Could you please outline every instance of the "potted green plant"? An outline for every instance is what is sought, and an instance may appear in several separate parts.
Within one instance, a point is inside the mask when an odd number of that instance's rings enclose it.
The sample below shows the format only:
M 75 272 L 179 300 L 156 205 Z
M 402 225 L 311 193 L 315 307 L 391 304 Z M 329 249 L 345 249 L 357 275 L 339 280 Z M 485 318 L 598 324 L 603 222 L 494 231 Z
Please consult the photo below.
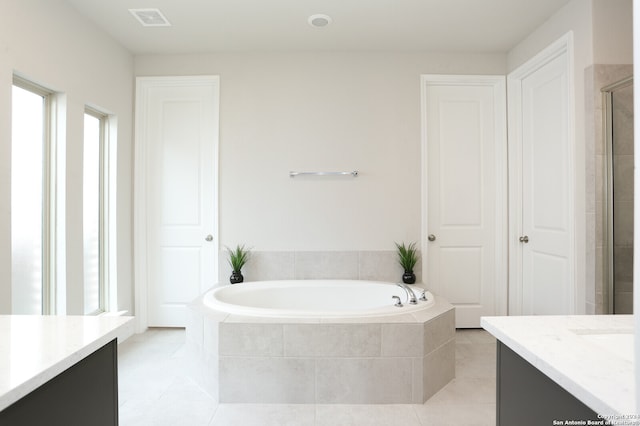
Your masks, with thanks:
M 396 247 L 397 247 L 398 261 L 404 270 L 404 273 L 402 277 L 403 283 L 408 284 L 414 284 L 416 280 L 416 277 L 413 271 L 418 259 L 418 256 L 415 242 L 411 243 L 405 246 L 404 242 L 401 244 L 395 243 Z
M 250 253 L 250 249 L 246 249 L 244 245 L 237 245 L 235 249 L 231 249 L 227 247 L 229 253 L 229 257 L 228 262 L 232 269 L 232 274 L 230 277 L 230 283 L 232 284 L 243 283 L 244 278 L 241 272 L 242 267 L 246 264 L 249 258 Z

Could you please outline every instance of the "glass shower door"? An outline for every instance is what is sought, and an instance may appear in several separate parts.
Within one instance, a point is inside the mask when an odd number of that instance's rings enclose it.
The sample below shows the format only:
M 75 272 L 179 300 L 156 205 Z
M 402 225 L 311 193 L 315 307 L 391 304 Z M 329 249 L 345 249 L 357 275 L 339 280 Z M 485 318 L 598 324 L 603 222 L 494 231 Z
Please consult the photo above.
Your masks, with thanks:
M 609 312 L 617 314 L 633 314 L 633 276 L 634 190 L 634 122 L 633 99 L 633 79 L 628 78 L 604 89 L 606 118 L 607 164 L 608 222 L 609 292 Z

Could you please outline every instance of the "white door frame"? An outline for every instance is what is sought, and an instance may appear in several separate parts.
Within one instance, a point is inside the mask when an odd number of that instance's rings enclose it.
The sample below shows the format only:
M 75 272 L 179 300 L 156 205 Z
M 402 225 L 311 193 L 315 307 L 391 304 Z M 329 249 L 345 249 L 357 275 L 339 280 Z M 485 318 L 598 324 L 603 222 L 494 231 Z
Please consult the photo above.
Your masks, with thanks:
M 507 195 L 508 191 L 507 180 L 507 151 L 506 92 L 505 77 L 501 75 L 421 75 L 421 184 L 422 188 L 421 245 L 422 277 L 428 277 L 427 269 L 428 265 L 428 171 L 428 138 L 426 113 L 427 109 L 427 88 L 430 84 L 460 86 L 488 86 L 493 88 L 496 101 L 494 110 L 496 137 L 500 140 L 496 145 L 495 156 L 496 163 L 495 208 L 496 213 L 495 222 L 496 237 L 495 244 L 495 270 L 496 274 L 495 291 L 495 315 L 506 315 L 508 306 L 507 239 L 508 226 L 507 217 Z M 428 282 L 424 283 L 429 286 Z
M 147 252 L 147 184 L 146 180 L 147 170 L 148 149 L 144 126 L 140 125 L 144 120 L 147 114 L 143 107 L 150 87 L 157 87 L 162 84 L 173 87 L 181 85 L 186 87 L 206 83 L 210 84 L 214 87 L 215 101 L 219 103 L 219 95 L 220 89 L 219 76 L 164 76 L 160 77 L 136 77 L 136 89 L 134 169 L 134 286 L 136 329 L 136 333 L 143 333 L 148 327 L 148 296 L 149 286 L 147 270 L 148 263 Z M 219 191 L 216 185 L 214 200 L 214 232 L 219 235 L 218 213 L 219 209 L 218 196 Z M 219 152 L 219 137 L 217 131 L 213 144 L 213 149 L 217 160 Z M 219 175 L 218 168 L 218 160 L 213 163 L 213 173 L 217 180 Z M 211 119 L 216 121 L 215 125 L 218 129 L 219 113 Z M 215 107 L 219 112 L 219 104 Z
M 521 246 L 518 242 L 523 227 L 522 220 L 522 145 L 523 141 L 522 134 L 523 129 L 522 116 L 522 81 L 530 75 L 561 55 L 566 54 L 568 59 L 567 64 L 568 92 L 568 134 L 569 142 L 568 187 L 573 189 L 569 195 L 568 227 L 571 233 L 570 242 L 570 256 L 573 260 L 570 275 L 570 283 L 569 306 L 572 313 L 578 312 L 577 305 L 575 222 L 575 109 L 573 55 L 573 33 L 569 32 L 512 72 L 507 77 L 509 138 L 509 221 L 510 225 L 508 239 L 509 243 L 509 315 L 518 315 L 522 313 L 522 265 Z

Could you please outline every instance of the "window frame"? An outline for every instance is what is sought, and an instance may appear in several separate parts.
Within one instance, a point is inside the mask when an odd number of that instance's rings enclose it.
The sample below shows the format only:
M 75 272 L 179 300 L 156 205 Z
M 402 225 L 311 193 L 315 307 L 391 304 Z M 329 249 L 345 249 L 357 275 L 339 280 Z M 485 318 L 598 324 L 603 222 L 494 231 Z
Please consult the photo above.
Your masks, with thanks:
M 99 154 L 98 164 L 99 172 L 99 179 L 98 212 L 99 216 L 98 233 L 98 268 L 99 296 L 98 309 L 88 313 L 84 313 L 84 315 L 99 315 L 109 311 L 109 242 L 109 199 L 108 195 L 109 167 L 108 161 L 109 157 L 109 148 L 108 150 L 109 138 L 110 116 L 96 108 L 89 106 L 85 106 L 83 116 L 88 115 L 99 120 L 99 146 L 98 150 Z M 83 160 L 83 170 L 85 165 Z
M 42 122 L 43 126 L 42 145 L 42 217 L 42 247 L 41 260 L 42 264 L 41 315 L 55 315 L 57 311 L 56 230 L 56 218 L 55 211 L 56 199 L 55 158 L 52 153 L 56 152 L 55 128 L 56 118 L 56 93 L 40 85 L 18 75 L 13 75 L 12 86 L 28 91 L 43 98 L 43 113 Z

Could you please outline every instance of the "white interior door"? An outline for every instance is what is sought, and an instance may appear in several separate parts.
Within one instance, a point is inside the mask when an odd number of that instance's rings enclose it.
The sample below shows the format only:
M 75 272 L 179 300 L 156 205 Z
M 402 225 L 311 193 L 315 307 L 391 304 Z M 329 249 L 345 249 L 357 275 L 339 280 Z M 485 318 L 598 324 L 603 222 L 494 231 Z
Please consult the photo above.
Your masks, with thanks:
M 185 326 L 186 314 L 185 306 L 217 281 L 217 206 L 218 79 L 213 77 L 138 78 L 137 143 L 144 145 L 144 188 L 141 192 L 146 202 L 146 214 L 142 225 L 146 228 L 144 264 L 146 280 L 147 326 Z
M 480 327 L 480 316 L 505 313 L 506 287 L 506 264 L 504 260 L 506 223 L 505 136 L 505 77 L 456 76 L 450 81 L 441 81 L 435 76 L 425 76 L 426 164 L 427 195 L 425 249 L 427 286 L 456 306 L 456 327 Z
M 513 87 L 519 98 L 519 117 L 514 117 L 520 134 L 515 138 L 521 158 L 515 163 L 520 175 L 515 181 L 516 189 L 521 187 L 518 217 L 521 221 L 518 234 L 512 236 L 517 256 L 520 260 L 514 281 L 518 288 L 514 289 L 511 310 L 513 314 L 537 315 L 568 314 L 573 312 L 574 297 L 573 292 L 574 273 L 573 238 L 573 176 L 570 126 L 569 56 L 565 50 L 550 56 L 549 60 L 538 62 L 524 75 L 518 77 Z

